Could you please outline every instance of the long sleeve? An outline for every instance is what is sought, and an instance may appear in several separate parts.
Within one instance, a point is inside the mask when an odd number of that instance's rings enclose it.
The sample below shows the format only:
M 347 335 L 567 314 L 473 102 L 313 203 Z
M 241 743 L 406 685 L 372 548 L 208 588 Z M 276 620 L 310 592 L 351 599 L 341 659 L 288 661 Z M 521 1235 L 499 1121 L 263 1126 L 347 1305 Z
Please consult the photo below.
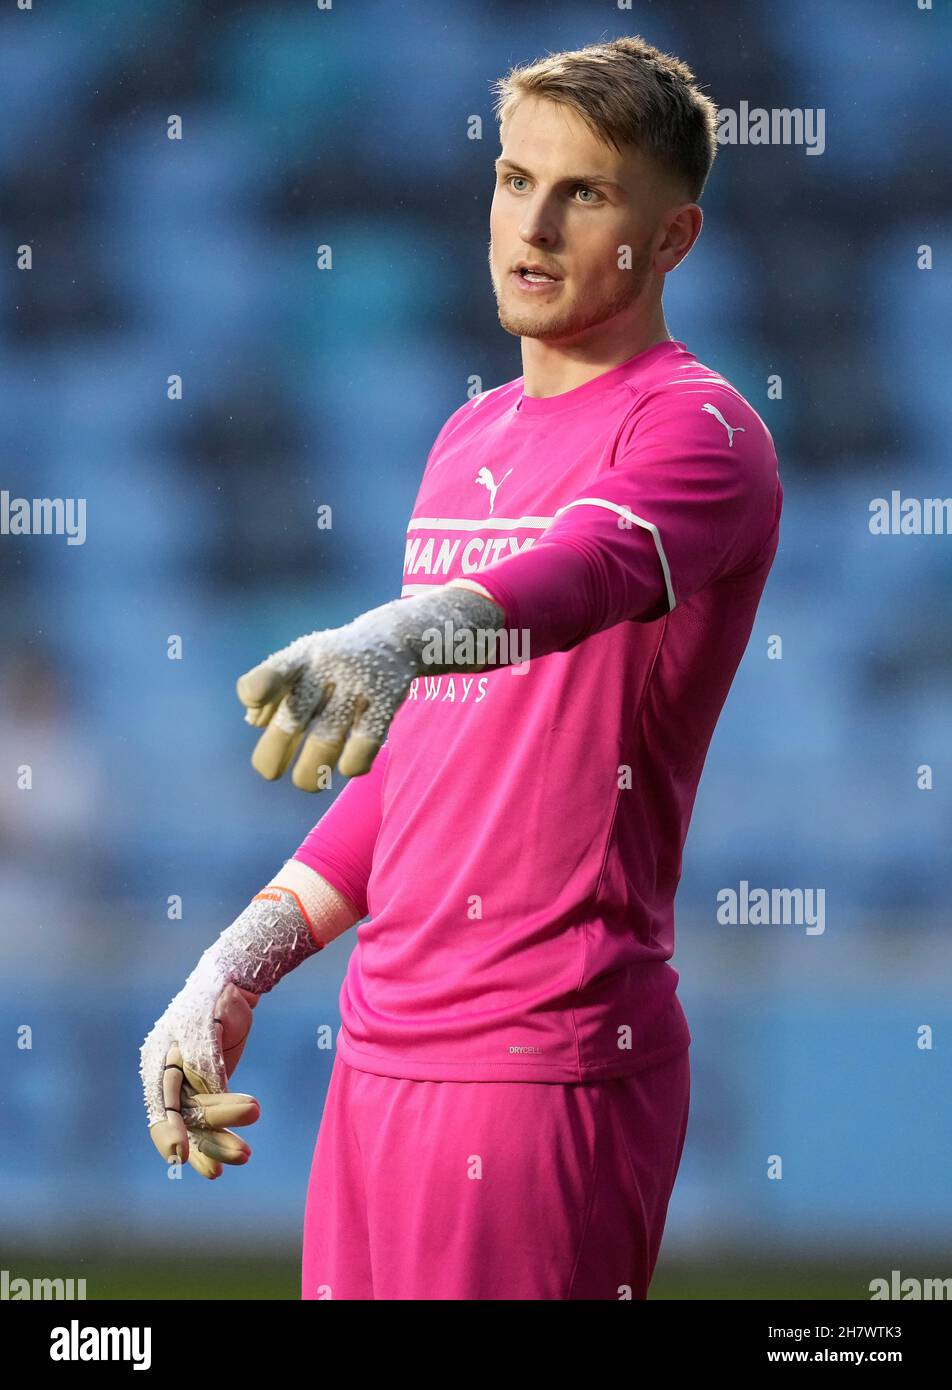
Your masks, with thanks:
M 362 917 L 368 913 L 367 890 L 375 845 L 382 817 L 382 785 L 390 750 L 385 742 L 367 774 L 350 779 L 333 803 L 309 833 L 292 857 L 316 871 L 360 910 Z
M 479 584 L 505 609 L 508 627 L 529 631 L 530 657 L 571 648 L 587 637 L 625 620 L 652 621 L 663 616 L 707 585 L 755 563 L 776 534 L 782 496 L 773 441 L 759 416 L 735 392 L 706 385 L 704 392 L 659 393 L 635 410 L 619 434 L 612 465 L 557 511 L 554 520 L 530 549 L 485 567 L 478 575 Z

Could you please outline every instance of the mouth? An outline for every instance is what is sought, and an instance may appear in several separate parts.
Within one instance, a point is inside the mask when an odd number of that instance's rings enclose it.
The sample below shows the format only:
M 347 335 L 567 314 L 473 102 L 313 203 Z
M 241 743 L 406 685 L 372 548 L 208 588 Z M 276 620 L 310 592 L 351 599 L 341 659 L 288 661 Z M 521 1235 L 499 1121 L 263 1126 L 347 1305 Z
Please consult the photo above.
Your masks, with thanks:
M 524 290 L 538 293 L 561 283 L 560 278 L 544 270 L 541 266 L 531 263 L 520 263 L 511 273 L 510 279 Z

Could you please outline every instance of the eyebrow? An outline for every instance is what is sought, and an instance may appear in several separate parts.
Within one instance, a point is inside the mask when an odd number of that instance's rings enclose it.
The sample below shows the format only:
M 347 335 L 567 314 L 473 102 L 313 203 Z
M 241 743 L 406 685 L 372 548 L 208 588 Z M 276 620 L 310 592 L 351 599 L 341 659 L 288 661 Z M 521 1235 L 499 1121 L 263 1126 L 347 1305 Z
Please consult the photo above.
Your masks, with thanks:
M 622 186 L 605 176 L 580 174 L 567 176 L 559 182 L 565 183 L 609 187 L 623 193 L 625 191 Z M 519 174 L 532 177 L 529 171 L 510 160 L 500 158 L 495 161 L 495 167 L 498 171 L 501 167 L 505 167 Z

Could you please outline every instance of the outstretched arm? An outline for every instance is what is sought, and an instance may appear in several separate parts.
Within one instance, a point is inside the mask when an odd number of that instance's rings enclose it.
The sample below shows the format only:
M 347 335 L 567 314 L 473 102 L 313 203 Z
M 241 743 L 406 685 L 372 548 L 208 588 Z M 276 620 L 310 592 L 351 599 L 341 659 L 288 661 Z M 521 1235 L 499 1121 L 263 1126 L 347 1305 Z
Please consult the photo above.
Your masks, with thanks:
M 673 393 L 661 392 L 640 402 L 615 442 L 611 466 L 557 510 L 555 519 L 532 546 L 486 567 L 477 581 L 462 577 L 369 611 L 345 627 L 309 634 L 274 654 L 239 680 L 238 695 L 247 708 L 246 721 L 263 730 L 251 762 L 268 780 L 282 777 L 310 730 L 291 777 L 297 787 L 317 792 L 335 764 L 348 777 L 367 773 L 414 678 L 451 672 L 473 672 L 508 663 L 503 627 L 520 634 L 519 651 L 531 658 L 568 650 L 590 636 L 623 621 L 654 621 L 710 584 L 758 562 L 776 541 L 782 495 L 772 440 L 756 413 L 729 386 L 707 381 Z

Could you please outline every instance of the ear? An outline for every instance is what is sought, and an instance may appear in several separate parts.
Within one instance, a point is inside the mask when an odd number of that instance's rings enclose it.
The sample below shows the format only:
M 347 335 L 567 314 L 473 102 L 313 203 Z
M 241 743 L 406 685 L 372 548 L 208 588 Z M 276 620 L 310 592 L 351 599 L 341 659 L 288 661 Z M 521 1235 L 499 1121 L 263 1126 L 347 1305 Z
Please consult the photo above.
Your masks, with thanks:
M 666 273 L 676 268 L 687 255 L 699 236 L 703 221 L 703 212 L 697 203 L 687 203 L 672 207 L 663 219 L 661 240 L 655 252 L 654 269 L 660 273 Z

